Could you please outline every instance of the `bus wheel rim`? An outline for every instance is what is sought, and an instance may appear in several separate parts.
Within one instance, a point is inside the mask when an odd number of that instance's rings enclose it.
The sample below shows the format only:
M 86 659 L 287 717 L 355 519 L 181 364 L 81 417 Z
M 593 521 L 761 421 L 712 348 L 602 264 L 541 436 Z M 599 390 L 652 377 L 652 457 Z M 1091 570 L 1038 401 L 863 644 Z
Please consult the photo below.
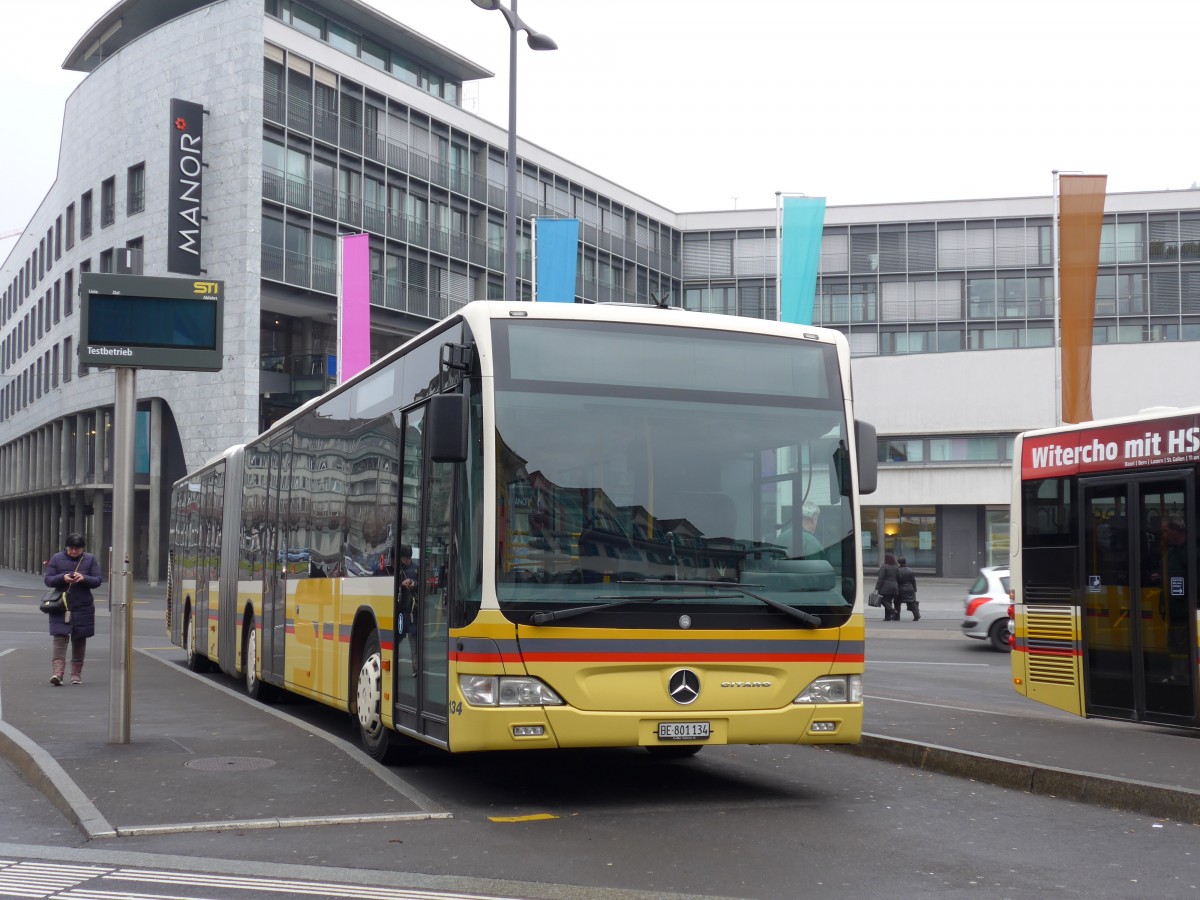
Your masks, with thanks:
M 361 728 L 369 734 L 375 734 L 382 727 L 379 713 L 381 696 L 380 692 L 381 678 L 381 655 L 375 652 L 364 660 L 358 681 L 357 702 L 357 714 Z

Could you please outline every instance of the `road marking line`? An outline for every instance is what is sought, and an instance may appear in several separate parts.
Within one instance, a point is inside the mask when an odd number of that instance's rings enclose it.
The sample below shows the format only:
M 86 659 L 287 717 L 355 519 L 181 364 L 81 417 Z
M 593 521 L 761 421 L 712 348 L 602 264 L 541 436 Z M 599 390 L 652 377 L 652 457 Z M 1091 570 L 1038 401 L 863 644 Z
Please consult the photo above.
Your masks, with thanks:
M 488 817 L 488 820 L 497 823 L 510 823 L 545 820 L 551 820 L 559 818 L 559 816 L 546 813 L 534 814 L 522 816 L 504 817 Z
M 113 830 L 117 837 L 168 834 L 255 830 L 297 827 L 388 822 L 403 822 L 453 818 L 450 813 L 417 812 L 413 813 L 391 813 L 327 816 L 316 816 L 233 821 L 218 821 L 136 826 L 118 826 Z
M 392 900 L 396 898 L 459 898 L 463 900 L 481 900 L 495 895 L 485 895 L 425 889 L 408 889 L 386 886 L 355 885 L 335 882 L 197 873 L 174 873 L 151 869 L 117 869 L 101 877 L 107 881 L 145 882 L 197 887 L 220 887 L 247 890 L 315 894 L 326 897 L 369 898 L 373 900 Z M 128 895 L 105 892 L 96 892 L 115 898 Z M 70 896 L 80 896 L 76 892 Z

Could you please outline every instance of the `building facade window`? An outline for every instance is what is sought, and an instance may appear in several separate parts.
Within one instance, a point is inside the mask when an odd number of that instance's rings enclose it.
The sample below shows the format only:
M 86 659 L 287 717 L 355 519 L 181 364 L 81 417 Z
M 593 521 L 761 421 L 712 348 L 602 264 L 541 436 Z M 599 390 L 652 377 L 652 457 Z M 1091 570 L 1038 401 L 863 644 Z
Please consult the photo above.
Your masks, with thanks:
M 145 208 L 145 167 L 143 162 L 129 168 L 127 174 L 127 215 L 132 215 L 143 212 Z
M 93 229 L 92 222 L 92 192 L 89 190 L 82 194 L 80 202 L 80 238 L 85 239 L 91 235 Z
M 101 228 L 111 226 L 115 221 L 115 176 L 102 181 L 101 192 Z

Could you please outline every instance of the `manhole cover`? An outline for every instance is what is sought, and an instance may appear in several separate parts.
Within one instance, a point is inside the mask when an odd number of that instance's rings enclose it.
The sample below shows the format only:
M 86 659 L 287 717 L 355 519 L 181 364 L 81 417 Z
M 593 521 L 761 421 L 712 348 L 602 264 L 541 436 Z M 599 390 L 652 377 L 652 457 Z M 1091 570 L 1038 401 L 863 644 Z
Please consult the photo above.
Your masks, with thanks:
M 245 771 L 270 767 L 276 765 L 274 760 L 255 757 L 213 757 L 188 760 L 184 766 L 203 771 Z

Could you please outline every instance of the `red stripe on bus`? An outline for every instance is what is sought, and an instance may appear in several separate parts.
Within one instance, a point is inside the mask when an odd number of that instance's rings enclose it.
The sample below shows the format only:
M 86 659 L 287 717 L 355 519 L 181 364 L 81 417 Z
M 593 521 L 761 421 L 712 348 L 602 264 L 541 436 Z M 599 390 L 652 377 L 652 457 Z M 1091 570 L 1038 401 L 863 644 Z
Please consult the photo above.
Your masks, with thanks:
M 522 655 L 472 654 L 459 652 L 450 655 L 458 662 L 493 663 L 509 662 L 513 663 L 560 662 L 600 662 L 614 664 L 641 662 L 685 663 L 690 662 L 769 663 L 864 663 L 864 654 L 714 654 L 692 653 L 683 654 L 633 653 L 616 655 L 596 653 L 530 653 Z
M 1070 657 L 1078 657 L 1082 655 L 1082 651 L 1079 648 L 1063 650 L 1049 650 L 1043 649 L 1031 650 L 1023 646 L 1018 645 L 1011 648 L 1017 652 L 1021 652 L 1033 656 Z

